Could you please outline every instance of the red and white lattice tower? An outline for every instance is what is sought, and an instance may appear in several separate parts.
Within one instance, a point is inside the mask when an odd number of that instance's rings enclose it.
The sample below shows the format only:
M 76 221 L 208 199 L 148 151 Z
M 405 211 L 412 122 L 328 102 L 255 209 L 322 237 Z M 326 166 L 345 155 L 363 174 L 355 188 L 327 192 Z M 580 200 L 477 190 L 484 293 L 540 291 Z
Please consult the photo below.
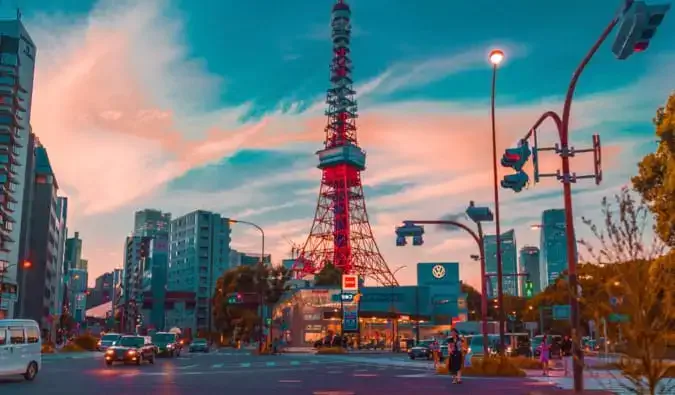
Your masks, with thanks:
M 342 0 L 338 0 L 332 11 L 332 27 L 333 55 L 330 78 L 331 88 L 327 90 L 327 121 L 324 149 L 317 152 L 319 159 L 318 168 L 322 170 L 322 179 L 315 216 L 310 234 L 296 261 L 294 268 L 302 275 L 316 274 L 329 262 L 346 274 L 356 274 L 370 278 L 383 285 L 398 285 L 396 280 L 383 258 L 374 239 L 367 215 L 361 177 L 361 173 L 365 168 L 366 153 L 358 146 L 356 131 L 357 106 L 351 78 L 352 66 L 350 57 L 351 15 L 350 7 Z

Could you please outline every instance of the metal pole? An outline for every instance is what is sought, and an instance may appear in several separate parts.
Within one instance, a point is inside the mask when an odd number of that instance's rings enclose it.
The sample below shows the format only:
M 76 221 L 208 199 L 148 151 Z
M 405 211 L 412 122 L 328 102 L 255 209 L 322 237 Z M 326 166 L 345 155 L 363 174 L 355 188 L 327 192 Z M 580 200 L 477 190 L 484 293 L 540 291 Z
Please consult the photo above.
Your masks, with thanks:
M 419 287 L 418 285 L 415 289 L 415 309 L 416 315 L 415 319 L 416 325 L 415 323 L 416 328 L 415 335 L 416 340 L 416 344 L 419 344 L 420 340 L 420 333 L 419 312 Z
M 495 221 L 497 265 L 497 277 L 498 299 L 499 307 L 498 311 L 499 319 L 499 334 L 500 340 L 499 349 L 500 355 L 503 351 L 505 342 L 504 316 L 503 295 L 503 274 L 501 248 L 500 211 L 499 202 L 499 187 L 498 176 L 496 131 L 495 108 L 497 66 L 496 63 L 493 67 L 491 93 L 491 121 L 492 135 L 493 157 L 493 172 L 495 215 Z
M 2 313 L 2 315 L 0 318 L 7 318 L 5 315 L 3 306 L 3 302 L 4 284 L 4 275 L 6 268 L 3 266 L 0 270 L 0 313 Z
M 477 222 L 478 237 L 480 240 L 480 254 L 481 276 L 481 300 L 482 322 L 483 348 L 484 355 L 488 355 L 489 342 L 488 341 L 488 304 L 486 274 L 486 268 L 484 248 L 484 242 L 482 226 L 481 222 Z

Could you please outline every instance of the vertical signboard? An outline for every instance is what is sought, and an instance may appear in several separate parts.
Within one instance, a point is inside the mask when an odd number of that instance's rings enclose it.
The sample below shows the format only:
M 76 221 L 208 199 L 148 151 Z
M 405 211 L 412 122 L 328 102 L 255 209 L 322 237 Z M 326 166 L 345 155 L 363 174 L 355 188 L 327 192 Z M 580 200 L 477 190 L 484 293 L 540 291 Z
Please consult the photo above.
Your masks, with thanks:
M 343 321 L 342 325 L 343 333 L 351 333 L 359 331 L 358 308 L 358 304 L 345 304 L 343 307 Z
M 342 291 L 345 292 L 345 291 L 350 292 L 354 292 L 358 291 L 359 287 L 358 275 L 343 275 L 342 278 Z
M 359 324 L 358 311 L 359 307 L 358 298 L 354 298 L 354 294 L 358 294 L 359 286 L 359 279 L 357 275 L 344 274 L 342 278 L 340 301 L 342 309 L 342 333 L 350 333 L 359 332 Z

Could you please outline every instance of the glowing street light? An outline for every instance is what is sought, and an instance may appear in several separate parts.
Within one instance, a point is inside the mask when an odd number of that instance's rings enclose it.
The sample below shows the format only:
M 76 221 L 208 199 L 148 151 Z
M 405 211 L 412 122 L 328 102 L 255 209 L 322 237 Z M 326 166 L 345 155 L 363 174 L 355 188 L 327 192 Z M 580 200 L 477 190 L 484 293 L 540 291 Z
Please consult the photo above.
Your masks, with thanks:
M 504 59 L 505 56 L 503 51 L 499 50 L 492 50 L 489 55 L 489 62 L 495 66 L 498 66 Z

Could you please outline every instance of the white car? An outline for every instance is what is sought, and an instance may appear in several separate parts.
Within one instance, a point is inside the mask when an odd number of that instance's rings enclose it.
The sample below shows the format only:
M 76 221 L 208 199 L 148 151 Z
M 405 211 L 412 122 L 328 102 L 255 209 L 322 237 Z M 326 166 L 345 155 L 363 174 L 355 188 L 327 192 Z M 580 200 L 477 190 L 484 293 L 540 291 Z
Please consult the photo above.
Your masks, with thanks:
M 19 376 L 23 375 L 26 380 L 31 381 L 35 379 L 42 366 L 42 346 L 39 326 L 36 321 L 20 319 L 0 319 L 0 377 L 15 376 Z

